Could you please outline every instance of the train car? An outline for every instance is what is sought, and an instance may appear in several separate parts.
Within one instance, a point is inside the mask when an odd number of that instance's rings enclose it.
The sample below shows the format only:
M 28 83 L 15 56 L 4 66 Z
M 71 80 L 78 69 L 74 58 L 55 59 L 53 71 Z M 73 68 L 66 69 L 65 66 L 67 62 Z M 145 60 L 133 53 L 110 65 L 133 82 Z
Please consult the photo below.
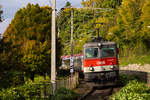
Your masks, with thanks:
M 74 70 L 78 72 L 81 72 L 82 68 L 83 55 L 81 54 L 74 54 L 73 57 L 74 66 Z M 61 68 L 64 69 L 70 69 L 70 57 L 72 56 L 69 55 L 65 55 L 67 56 L 61 56 L 62 62 Z
M 84 76 L 85 81 L 94 81 L 98 82 L 111 81 L 117 81 L 119 76 L 119 69 L 118 56 L 119 50 L 118 52 L 117 46 L 115 42 L 111 42 L 104 39 L 104 38 L 99 37 L 94 39 L 91 42 L 84 44 L 83 49 L 83 63 L 82 68 Z

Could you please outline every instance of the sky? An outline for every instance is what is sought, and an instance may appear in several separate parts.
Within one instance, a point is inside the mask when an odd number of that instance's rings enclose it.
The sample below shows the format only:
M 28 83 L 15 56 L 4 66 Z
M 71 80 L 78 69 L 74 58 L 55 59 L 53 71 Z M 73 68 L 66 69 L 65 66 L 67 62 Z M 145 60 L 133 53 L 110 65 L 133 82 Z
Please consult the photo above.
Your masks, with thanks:
M 0 22 L 0 33 L 4 34 L 3 33 L 6 29 L 9 24 L 13 18 L 17 10 L 23 7 L 24 7 L 29 3 L 33 4 L 37 4 L 37 3 L 41 6 L 42 6 L 46 5 L 51 6 L 52 2 L 51 4 L 51 0 L 0 0 L 0 5 L 2 5 L 3 14 L 2 15 L 4 20 L 1 24 Z M 59 9 L 63 7 L 64 7 L 64 6 L 67 1 L 71 2 L 71 4 L 75 7 L 81 7 L 81 3 L 80 5 L 81 0 L 56 0 L 56 8 Z

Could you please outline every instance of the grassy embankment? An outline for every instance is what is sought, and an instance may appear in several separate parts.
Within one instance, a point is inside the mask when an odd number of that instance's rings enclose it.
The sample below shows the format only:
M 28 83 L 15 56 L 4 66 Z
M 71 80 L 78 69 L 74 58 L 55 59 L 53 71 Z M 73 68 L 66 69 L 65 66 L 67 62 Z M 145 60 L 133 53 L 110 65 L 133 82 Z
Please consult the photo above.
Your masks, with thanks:
M 149 50 L 145 50 L 141 49 L 143 50 L 135 49 L 128 49 L 126 50 L 120 51 L 119 56 L 119 60 L 120 66 L 127 66 L 129 64 L 141 64 L 142 65 L 146 64 L 150 64 L 150 52 L 147 51 Z
M 138 56 L 134 55 L 132 56 L 124 57 L 120 57 L 119 60 L 121 66 L 125 66 L 129 64 L 139 64 L 143 65 L 146 64 L 150 64 L 150 55 L 144 55 Z

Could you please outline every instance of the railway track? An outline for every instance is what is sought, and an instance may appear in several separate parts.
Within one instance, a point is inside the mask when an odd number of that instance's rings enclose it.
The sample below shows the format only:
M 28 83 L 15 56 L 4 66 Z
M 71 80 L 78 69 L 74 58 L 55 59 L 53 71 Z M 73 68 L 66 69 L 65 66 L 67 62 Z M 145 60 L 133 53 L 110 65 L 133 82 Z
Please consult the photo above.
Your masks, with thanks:
M 106 86 L 102 87 L 97 87 L 92 89 L 94 90 L 90 91 L 92 92 L 88 94 L 83 100 L 108 100 L 111 95 L 116 92 L 120 89 L 120 87 L 110 86 Z
M 80 96 L 78 99 L 79 100 L 108 100 L 109 97 L 113 94 L 120 90 L 121 87 L 114 85 L 110 84 L 104 85 L 106 86 L 102 85 L 104 86 L 101 85 L 97 86 L 99 85 L 95 85 L 95 83 L 90 83 L 83 81 L 79 82 L 81 83 L 76 90 L 78 94 L 79 92 Z

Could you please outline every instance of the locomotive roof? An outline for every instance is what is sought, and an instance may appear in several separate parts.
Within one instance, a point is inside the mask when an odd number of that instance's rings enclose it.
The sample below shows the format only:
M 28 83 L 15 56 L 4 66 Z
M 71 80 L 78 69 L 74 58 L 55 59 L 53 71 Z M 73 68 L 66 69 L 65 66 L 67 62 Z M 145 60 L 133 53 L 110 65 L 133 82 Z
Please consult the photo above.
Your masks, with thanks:
M 84 47 L 97 47 L 99 43 L 101 43 L 103 45 L 116 45 L 116 43 L 115 42 L 105 41 L 107 42 L 91 42 L 84 44 Z

